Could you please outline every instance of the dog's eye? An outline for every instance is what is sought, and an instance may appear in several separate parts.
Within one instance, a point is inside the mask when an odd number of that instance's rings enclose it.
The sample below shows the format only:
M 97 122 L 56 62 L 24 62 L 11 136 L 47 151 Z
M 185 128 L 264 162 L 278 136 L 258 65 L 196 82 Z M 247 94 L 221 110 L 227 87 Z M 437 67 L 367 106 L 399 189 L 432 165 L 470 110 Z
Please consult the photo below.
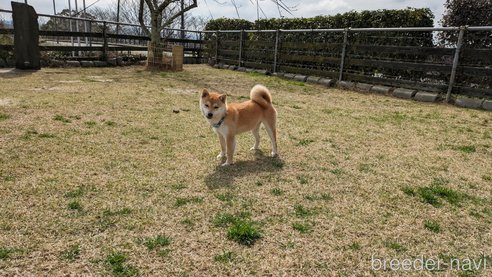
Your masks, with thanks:
M 214 107 L 214 109 L 218 109 L 218 107 Z
M 210 106 L 208 104 L 204 104 L 206 105 L 204 106 L 208 108 Z

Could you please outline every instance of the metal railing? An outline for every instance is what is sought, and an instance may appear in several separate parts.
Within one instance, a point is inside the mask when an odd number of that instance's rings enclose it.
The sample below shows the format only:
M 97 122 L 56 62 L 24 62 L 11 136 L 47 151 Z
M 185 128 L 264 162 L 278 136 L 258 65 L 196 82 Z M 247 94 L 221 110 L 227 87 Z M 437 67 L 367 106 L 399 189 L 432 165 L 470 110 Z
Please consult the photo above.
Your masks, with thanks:
M 313 76 L 329 77 L 336 80 L 363 81 L 389 85 L 435 91 L 445 95 L 446 100 L 451 101 L 451 93 L 492 98 L 492 26 L 464 26 L 456 27 L 366 28 L 277 30 L 204 30 L 209 56 L 214 62 L 247 67 L 255 67 L 273 72 L 295 73 Z M 441 38 L 441 34 L 454 34 L 454 40 Z M 481 44 L 474 43 L 478 36 Z
M 147 49 L 147 43 L 150 39 L 143 31 L 141 25 L 137 24 L 89 18 L 63 16 L 59 15 L 37 14 L 40 27 L 41 28 L 39 32 L 42 44 L 40 46 L 41 51 L 56 51 L 66 53 L 71 53 L 71 57 L 90 58 L 94 54 L 102 57 L 106 56 L 109 52 L 113 53 L 117 56 L 124 51 L 137 51 L 134 53 L 146 53 Z M 184 30 L 173 28 L 164 28 L 161 32 L 161 36 L 167 43 L 169 50 L 175 45 L 182 45 L 185 49 L 185 54 L 188 62 L 196 63 L 201 62 L 202 44 L 202 32 L 193 30 Z M 0 34 L 9 35 L 14 35 L 14 29 L 0 29 Z M 13 49 L 13 45 L 0 45 L 0 49 L 9 50 Z M 0 9 L 0 13 L 12 14 L 11 10 Z M 73 27 L 79 25 L 86 28 L 79 28 Z M 185 39 L 180 35 L 185 32 Z M 44 25 L 50 21 L 50 25 Z M 151 29 L 150 25 L 146 27 Z M 79 38 L 85 38 L 85 40 Z
M 43 14 L 38 13 L 37 15 L 41 17 L 57 18 L 61 19 L 70 20 L 74 20 L 85 21 L 95 23 L 102 23 L 118 25 L 126 26 L 130 26 L 142 28 L 140 24 L 129 23 L 123 22 L 119 22 L 107 20 L 100 20 L 87 18 L 77 17 L 70 17 L 57 15 Z M 185 29 L 169 28 L 164 28 L 164 30 L 175 31 L 182 31 L 196 33 L 203 33 L 203 31 L 189 30 Z M 12 11 L 10 10 L 0 9 L 0 12 L 7 13 L 12 13 Z M 147 28 L 151 28 L 151 26 L 146 25 Z

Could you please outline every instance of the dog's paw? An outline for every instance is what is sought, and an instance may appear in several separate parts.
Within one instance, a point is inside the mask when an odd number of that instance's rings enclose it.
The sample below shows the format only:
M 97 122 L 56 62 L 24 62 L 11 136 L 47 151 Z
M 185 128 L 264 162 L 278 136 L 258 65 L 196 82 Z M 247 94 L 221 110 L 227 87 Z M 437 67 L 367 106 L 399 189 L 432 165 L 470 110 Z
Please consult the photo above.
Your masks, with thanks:
M 250 148 L 250 151 L 255 151 L 259 150 L 259 148 L 254 146 Z
M 225 156 L 225 154 L 223 153 L 219 153 L 219 156 L 218 154 L 216 158 L 218 159 L 216 160 L 222 160 Z
M 278 153 L 274 152 L 271 152 L 271 157 L 278 157 Z
M 223 167 L 231 165 L 229 162 L 226 162 L 221 165 Z

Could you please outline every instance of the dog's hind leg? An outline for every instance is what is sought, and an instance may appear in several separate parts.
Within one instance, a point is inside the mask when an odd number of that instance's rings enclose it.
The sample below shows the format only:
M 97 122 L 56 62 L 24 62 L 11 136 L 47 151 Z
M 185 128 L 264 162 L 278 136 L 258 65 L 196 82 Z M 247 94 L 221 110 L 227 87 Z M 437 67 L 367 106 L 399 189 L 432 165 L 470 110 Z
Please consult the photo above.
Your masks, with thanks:
M 260 140 L 259 129 L 260 131 L 261 122 L 255 127 L 256 128 L 252 130 L 252 134 L 254 135 L 255 139 L 255 143 L 253 147 L 249 150 L 258 150 L 259 148 Z
M 270 118 L 268 118 L 263 121 L 263 123 L 268 134 L 270 138 L 272 147 L 272 157 L 274 157 L 278 155 L 277 148 L 277 143 L 276 139 L 277 135 L 276 130 L 276 118 L 274 117 Z

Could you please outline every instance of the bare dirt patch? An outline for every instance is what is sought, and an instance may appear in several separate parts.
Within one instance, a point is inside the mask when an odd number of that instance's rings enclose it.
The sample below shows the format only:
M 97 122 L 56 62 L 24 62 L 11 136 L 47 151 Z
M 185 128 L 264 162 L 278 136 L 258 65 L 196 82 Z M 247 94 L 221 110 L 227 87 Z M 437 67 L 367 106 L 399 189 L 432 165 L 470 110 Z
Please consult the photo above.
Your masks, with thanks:
M 11 106 L 15 104 L 16 102 L 16 100 L 12 98 L 4 98 L 0 99 L 0 106 Z

